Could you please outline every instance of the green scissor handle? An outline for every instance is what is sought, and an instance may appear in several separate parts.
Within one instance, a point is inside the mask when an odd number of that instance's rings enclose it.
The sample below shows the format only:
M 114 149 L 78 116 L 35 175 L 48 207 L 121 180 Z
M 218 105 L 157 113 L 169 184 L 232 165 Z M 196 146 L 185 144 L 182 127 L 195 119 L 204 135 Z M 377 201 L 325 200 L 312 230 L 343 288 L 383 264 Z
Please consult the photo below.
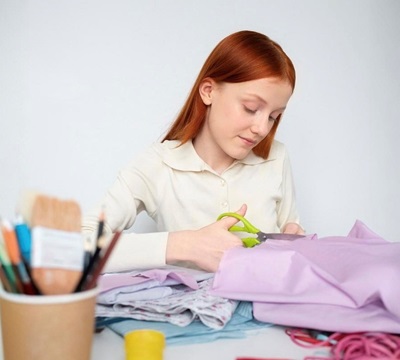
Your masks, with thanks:
M 225 212 L 227 213 L 223 213 L 216 219 L 218 220 L 222 219 L 224 217 L 233 217 L 241 221 L 244 226 L 243 227 L 235 225 L 231 226 L 229 230 L 232 231 L 245 232 L 253 234 L 256 234 L 260 232 L 260 230 L 254 226 L 246 219 L 242 216 L 241 215 L 234 212 Z
M 241 221 L 243 225 L 243 226 L 234 225 L 228 229 L 230 230 L 228 231 L 237 232 L 246 232 L 252 234 L 257 234 L 261 231 L 259 229 L 252 225 L 249 221 L 239 214 L 232 212 L 227 212 L 219 215 L 217 219 L 218 220 L 222 219 L 224 217 L 233 217 Z M 243 238 L 241 239 L 245 247 L 253 247 L 256 245 L 260 244 L 260 242 L 257 238 L 251 237 L 247 237 L 249 238 Z

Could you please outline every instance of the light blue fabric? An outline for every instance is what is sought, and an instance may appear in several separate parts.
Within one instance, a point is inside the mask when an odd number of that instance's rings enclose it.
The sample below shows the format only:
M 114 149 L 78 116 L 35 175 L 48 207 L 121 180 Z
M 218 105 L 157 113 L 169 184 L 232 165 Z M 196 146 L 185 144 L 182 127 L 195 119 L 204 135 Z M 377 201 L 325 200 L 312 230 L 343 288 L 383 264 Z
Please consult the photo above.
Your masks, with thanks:
M 181 327 L 165 322 L 160 322 L 144 321 L 120 318 L 98 318 L 96 322 L 97 327 L 106 326 L 118 334 L 122 336 L 133 330 L 146 329 L 158 330 L 164 333 L 166 339 L 167 345 L 183 345 L 188 344 L 209 342 L 222 338 L 242 338 L 246 337 L 246 331 L 260 329 L 272 326 L 272 324 L 258 321 L 253 318 L 252 307 L 252 302 L 240 302 L 231 319 L 223 329 L 219 330 L 212 329 L 203 324 L 201 321 L 194 321 L 189 326 Z

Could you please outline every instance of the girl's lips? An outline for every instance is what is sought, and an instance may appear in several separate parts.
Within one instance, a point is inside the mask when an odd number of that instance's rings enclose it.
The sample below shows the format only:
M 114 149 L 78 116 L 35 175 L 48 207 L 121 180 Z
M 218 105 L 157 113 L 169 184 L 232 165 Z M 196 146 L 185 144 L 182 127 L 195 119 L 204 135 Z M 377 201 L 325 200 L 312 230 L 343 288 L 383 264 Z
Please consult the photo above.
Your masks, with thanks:
M 249 146 L 253 146 L 256 145 L 257 141 L 243 137 L 239 136 L 239 137 L 245 144 Z

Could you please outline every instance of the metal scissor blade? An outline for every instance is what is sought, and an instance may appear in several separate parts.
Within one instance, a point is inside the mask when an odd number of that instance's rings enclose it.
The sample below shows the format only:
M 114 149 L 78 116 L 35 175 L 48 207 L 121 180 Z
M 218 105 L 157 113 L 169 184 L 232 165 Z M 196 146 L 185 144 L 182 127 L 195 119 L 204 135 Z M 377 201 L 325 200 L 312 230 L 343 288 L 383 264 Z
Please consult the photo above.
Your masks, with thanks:
M 269 239 L 276 240 L 294 240 L 305 237 L 305 235 L 292 234 L 276 233 L 265 233 L 261 232 L 257 234 L 258 236 L 258 240 L 261 242 L 263 242 Z

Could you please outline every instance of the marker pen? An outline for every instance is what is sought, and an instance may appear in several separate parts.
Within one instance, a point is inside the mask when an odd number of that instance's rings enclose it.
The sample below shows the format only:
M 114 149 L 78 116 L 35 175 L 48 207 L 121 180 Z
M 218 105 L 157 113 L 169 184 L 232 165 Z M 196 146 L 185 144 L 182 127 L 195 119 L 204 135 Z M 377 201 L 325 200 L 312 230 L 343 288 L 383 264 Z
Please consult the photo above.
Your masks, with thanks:
M 22 257 L 26 264 L 30 265 L 31 251 L 31 233 L 29 228 L 25 222 L 24 222 L 22 217 L 21 215 L 17 215 L 17 217 L 14 226 L 19 246 L 21 254 Z

